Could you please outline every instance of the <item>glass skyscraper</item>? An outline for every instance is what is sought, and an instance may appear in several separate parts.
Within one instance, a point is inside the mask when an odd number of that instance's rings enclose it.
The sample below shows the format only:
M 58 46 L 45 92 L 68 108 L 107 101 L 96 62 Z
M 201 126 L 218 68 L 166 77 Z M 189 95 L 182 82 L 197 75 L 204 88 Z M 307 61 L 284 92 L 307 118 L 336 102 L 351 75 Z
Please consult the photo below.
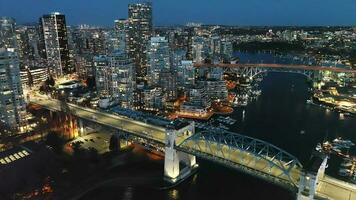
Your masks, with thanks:
M 65 74 L 68 74 L 74 71 L 74 67 L 70 63 L 68 44 L 67 30 L 66 23 L 65 15 L 64 15 L 57 12 L 46 15 L 44 15 L 40 18 L 41 50 L 41 57 L 46 58 L 48 63 L 50 72 L 57 77 L 61 76 Z
M 26 108 L 23 94 L 23 90 L 20 78 L 19 60 L 17 55 L 18 54 L 11 50 L 0 49 L 0 121 L 8 127 L 15 130 L 20 128 L 26 125 Z
M 136 65 L 136 72 L 138 78 L 142 78 L 146 76 L 147 70 L 146 72 L 147 64 L 147 46 L 149 41 L 152 34 L 152 4 L 147 2 L 145 3 L 141 3 L 129 4 L 128 9 L 128 24 L 129 22 L 128 41 L 127 39 L 128 45 L 129 55 L 134 61 Z

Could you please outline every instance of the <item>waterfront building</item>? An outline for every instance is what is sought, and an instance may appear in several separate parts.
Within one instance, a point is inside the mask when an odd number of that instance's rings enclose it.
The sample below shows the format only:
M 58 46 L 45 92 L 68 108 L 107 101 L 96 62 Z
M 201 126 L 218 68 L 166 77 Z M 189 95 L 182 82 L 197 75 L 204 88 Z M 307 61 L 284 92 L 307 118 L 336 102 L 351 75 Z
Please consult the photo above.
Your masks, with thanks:
M 211 101 L 204 86 L 202 85 L 197 85 L 189 88 L 189 99 L 188 101 L 181 105 L 180 111 L 182 112 L 191 113 L 196 113 L 203 114 L 207 113 L 211 105 Z
M 54 76 L 59 77 L 63 75 L 71 73 L 74 71 L 74 67 L 70 63 L 67 31 L 65 15 L 56 12 L 50 14 L 44 15 L 40 18 L 40 30 L 41 38 L 40 37 L 41 44 L 41 56 L 47 60 L 49 66 L 49 70 Z
M 205 78 L 210 79 L 223 80 L 224 70 L 223 68 L 218 68 L 214 67 L 212 68 L 208 68 L 207 77 Z
M 228 63 L 232 61 L 233 55 L 233 45 L 231 41 L 229 39 L 225 38 L 221 40 L 220 56 L 222 61 Z
M 217 100 L 222 101 L 226 100 L 228 96 L 228 92 L 225 81 L 224 80 L 214 79 L 206 79 L 208 80 L 198 81 L 198 84 L 203 85 L 204 85 L 205 88 L 208 96 L 211 100 Z
M 177 68 L 177 82 L 180 87 L 184 87 L 188 85 L 194 85 L 195 83 L 195 69 L 193 65 L 193 62 L 188 60 L 182 60 L 180 64 Z
M 161 71 L 166 70 L 170 70 L 170 54 L 168 41 L 163 37 L 152 37 L 150 41 L 148 55 L 147 53 L 148 61 L 148 74 L 147 78 L 148 80 L 148 84 L 151 86 L 155 86 L 159 84 L 159 76 Z
M 128 31 L 128 38 L 127 43 L 129 52 L 129 56 L 133 59 L 136 65 L 136 72 L 138 78 L 142 78 L 146 76 L 147 72 L 147 54 L 147 46 L 152 35 L 152 4 L 148 2 L 144 3 L 137 3 L 129 4 L 128 9 L 128 24 L 129 22 Z
M 7 17 L 0 17 L 0 48 L 9 48 L 16 49 L 17 47 L 17 43 L 15 25 L 15 21 L 13 18 Z
M 4 124 L 10 128 L 15 130 L 19 130 L 26 125 L 26 108 L 20 76 L 19 60 L 17 54 L 12 50 L 0 49 L 0 123 Z
M 107 56 L 97 56 L 94 58 L 94 62 L 96 74 L 96 86 L 99 97 L 109 98 L 119 103 L 122 107 L 129 108 L 133 108 L 134 97 L 134 93 L 136 88 L 135 71 L 134 64 L 125 52 L 119 51 Z

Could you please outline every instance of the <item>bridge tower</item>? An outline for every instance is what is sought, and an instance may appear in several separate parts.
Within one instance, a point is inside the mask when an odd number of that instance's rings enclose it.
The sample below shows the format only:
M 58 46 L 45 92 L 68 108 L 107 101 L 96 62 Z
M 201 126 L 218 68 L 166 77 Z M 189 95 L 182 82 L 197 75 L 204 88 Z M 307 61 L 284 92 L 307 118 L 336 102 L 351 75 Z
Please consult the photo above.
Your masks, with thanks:
M 299 200 L 303 200 L 308 199 L 313 200 L 316 195 L 317 190 L 319 181 L 323 179 L 325 175 L 325 170 L 327 167 L 327 161 L 329 157 L 326 154 L 317 152 L 319 153 L 316 153 L 318 154 L 313 156 L 309 166 L 308 168 L 310 168 L 303 171 L 301 176 L 297 195 L 297 199 Z
M 179 129 L 171 128 L 167 129 L 166 133 L 165 146 L 165 151 L 164 172 L 165 180 L 166 180 L 172 183 L 175 183 L 184 179 L 188 177 L 192 173 L 194 172 L 194 169 L 198 167 L 195 156 L 182 152 L 177 151 L 175 146 L 182 142 L 187 138 L 191 136 L 195 133 L 195 129 L 194 122 L 189 124 L 189 125 Z M 180 164 L 184 164 L 184 167 L 181 171 Z

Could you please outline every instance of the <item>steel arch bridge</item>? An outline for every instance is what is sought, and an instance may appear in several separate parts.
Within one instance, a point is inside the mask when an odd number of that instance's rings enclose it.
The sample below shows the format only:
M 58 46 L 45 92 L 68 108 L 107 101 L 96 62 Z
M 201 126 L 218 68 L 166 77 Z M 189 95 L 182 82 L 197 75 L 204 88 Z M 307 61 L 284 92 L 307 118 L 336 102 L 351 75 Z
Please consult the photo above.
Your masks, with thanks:
M 203 132 L 197 133 L 187 139 L 177 146 L 178 150 L 206 159 L 220 163 L 266 180 L 282 186 L 292 190 L 295 190 L 298 186 L 303 167 L 296 157 L 281 149 L 267 142 L 257 139 L 231 132 L 221 130 L 221 132 Z
M 284 67 L 279 68 L 275 68 L 273 67 L 269 68 L 265 67 L 264 68 L 254 67 L 241 67 L 237 68 L 224 68 L 224 71 L 227 72 L 235 73 L 241 75 L 247 76 L 248 77 L 253 78 L 258 75 L 263 73 L 274 72 L 278 72 L 291 73 L 300 74 L 305 76 L 309 79 L 311 79 L 315 77 L 319 74 L 319 72 L 314 70 L 300 69 L 283 68 Z

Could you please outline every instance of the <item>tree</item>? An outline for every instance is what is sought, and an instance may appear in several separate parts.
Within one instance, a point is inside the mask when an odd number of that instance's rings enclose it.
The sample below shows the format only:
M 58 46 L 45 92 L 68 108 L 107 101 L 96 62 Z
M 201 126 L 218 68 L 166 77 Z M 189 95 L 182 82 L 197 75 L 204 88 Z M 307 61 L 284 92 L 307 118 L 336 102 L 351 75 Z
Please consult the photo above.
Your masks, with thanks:
M 53 77 L 52 76 L 51 74 L 47 79 L 46 82 L 46 84 L 52 87 L 55 85 L 55 81 Z
M 56 132 L 52 131 L 50 131 L 47 136 L 46 141 L 46 143 L 47 145 L 52 147 L 54 151 L 54 152 L 59 153 L 61 153 L 64 145 L 64 141 Z
M 95 77 L 88 77 L 86 80 L 87 87 L 91 90 L 95 88 L 96 86 Z
M 110 139 L 109 148 L 110 151 L 114 153 L 118 152 L 119 147 L 118 138 L 114 135 L 112 135 Z

